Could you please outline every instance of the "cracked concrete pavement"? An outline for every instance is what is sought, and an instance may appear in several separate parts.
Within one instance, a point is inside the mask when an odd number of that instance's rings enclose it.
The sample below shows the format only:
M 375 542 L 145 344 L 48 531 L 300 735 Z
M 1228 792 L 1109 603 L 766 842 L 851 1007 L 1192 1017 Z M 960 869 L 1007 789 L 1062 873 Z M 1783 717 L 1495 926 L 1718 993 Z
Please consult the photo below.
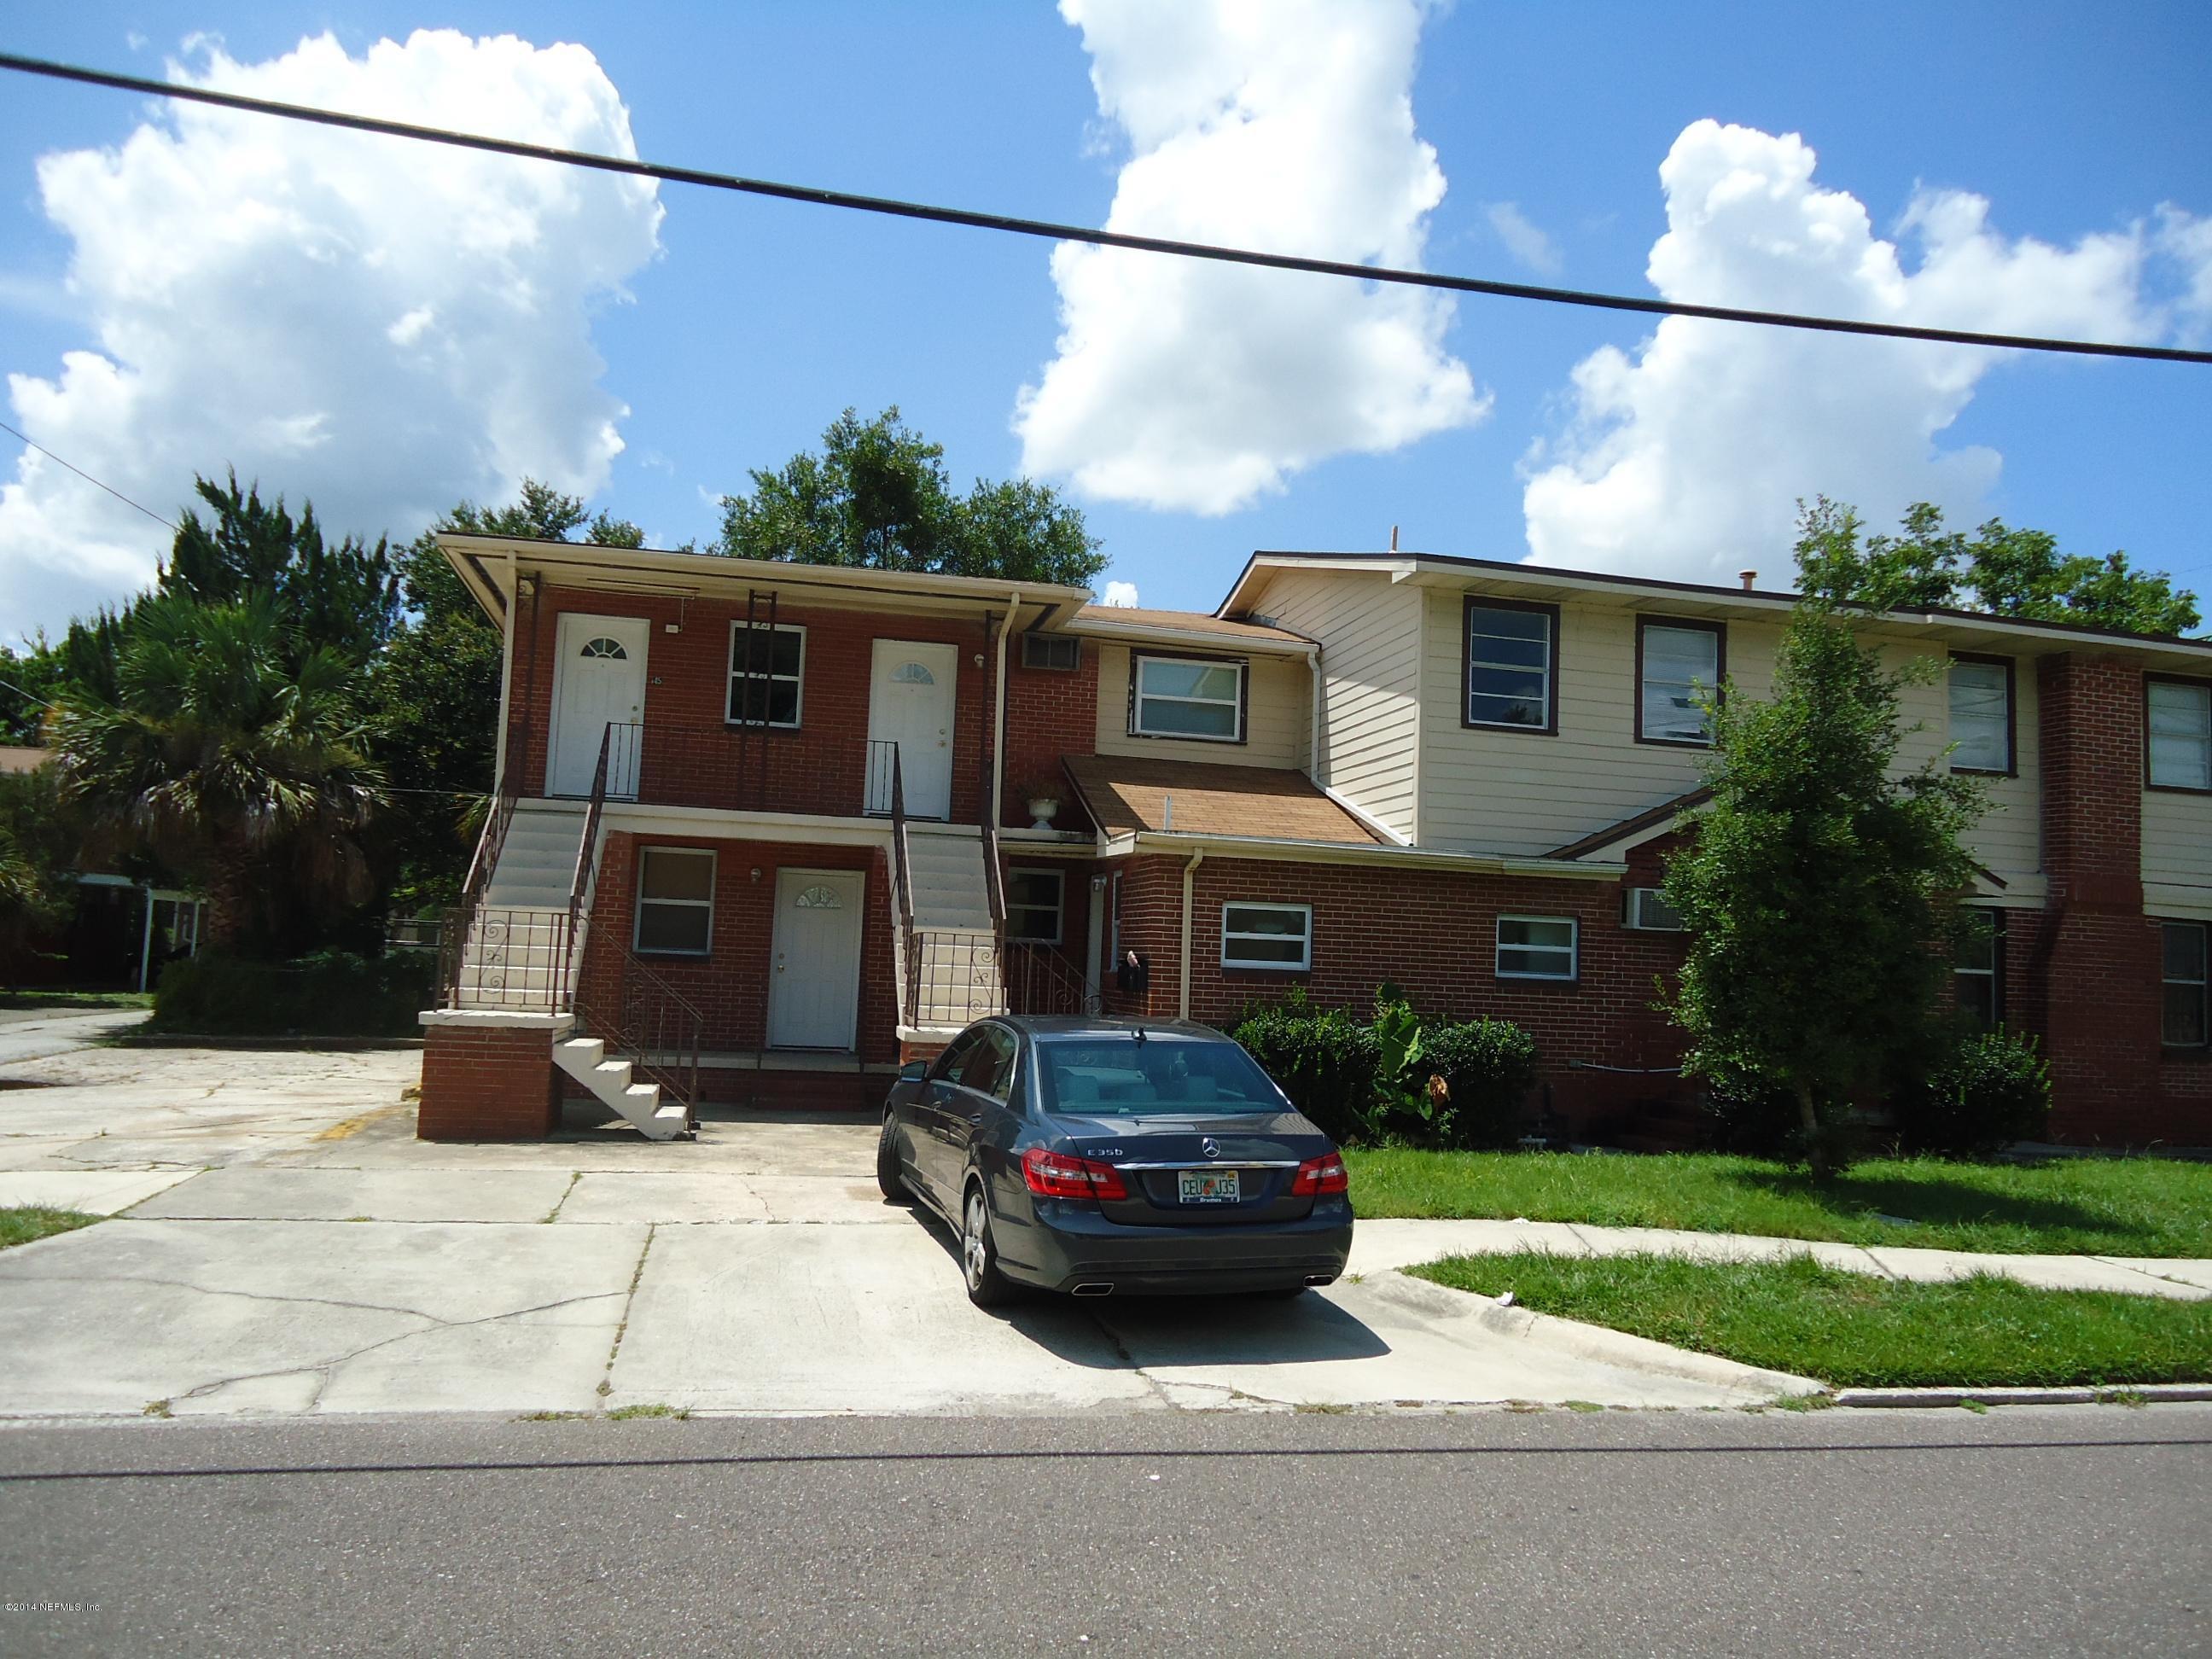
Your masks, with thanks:
M 1816 1385 L 1464 1296 L 1393 1271 L 1455 1250 L 1531 1242 L 1578 1253 L 1656 1246 L 1600 1230 L 1503 1223 L 1362 1222 L 1346 1280 L 1288 1303 L 1218 1299 L 1031 1304 L 994 1316 L 966 1303 L 949 1236 L 875 1193 L 871 1124 L 811 1118 L 705 1121 L 697 1143 L 648 1144 L 626 1126 L 580 1120 L 551 1143 L 431 1146 L 412 1138 L 418 1053 L 143 1049 L 69 1046 L 106 1027 L 82 1023 L 1 1055 L 0 1203 L 76 1206 L 114 1218 L 0 1254 L 0 1310 L 15 1351 L 0 1376 L 0 1420 L 152 1413 L 579 1413 L 642 1406 L 745 1414 L 1036 1413 L 1474 1406 L 1520 1401 L 1676 1407 L 1746 1406 Z M 2154 1293 L 2207 1295 L 2163 1263 L 2100 1267 Z M 1855 1252 L 1858 1270 L 1936 1274 L 1910 1252 Z M 1757 1253 L 1773 1241 L 1714 1239 L 1711 1253 Z

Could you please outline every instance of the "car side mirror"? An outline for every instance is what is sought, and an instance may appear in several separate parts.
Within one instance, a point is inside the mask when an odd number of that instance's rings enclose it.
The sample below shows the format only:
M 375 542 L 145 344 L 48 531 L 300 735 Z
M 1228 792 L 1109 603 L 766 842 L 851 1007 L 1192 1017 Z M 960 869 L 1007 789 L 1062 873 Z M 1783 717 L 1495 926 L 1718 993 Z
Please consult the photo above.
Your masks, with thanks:
M 914 1060 L 907 1062 L 902 1066 L 898 1073 L 899 1080 L 904 1082 L 918 1082 L 923 1079 L 927 1073 L 929 1062 L 922 1060 Z

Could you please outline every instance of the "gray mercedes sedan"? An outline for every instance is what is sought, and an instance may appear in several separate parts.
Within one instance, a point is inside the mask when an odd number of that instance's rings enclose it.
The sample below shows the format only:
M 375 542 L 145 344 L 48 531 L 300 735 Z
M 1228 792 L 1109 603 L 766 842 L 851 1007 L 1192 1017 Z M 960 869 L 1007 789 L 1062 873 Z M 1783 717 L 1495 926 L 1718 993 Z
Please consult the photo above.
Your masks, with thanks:
M 1242 1047 L 1212 1029 L 1188 1023 L 1001 1016 L 969 1025 L 933 1061 L 909 1064 L 886 1100 L 878 1150 L 878 1182 L 887 1200 L 919 1200 L 957 1233 L 968 1293 L 979 1306 L 998 1304 L 1024 1285 L 1074 1294 L 1265 1292 L 1288 1294 L 1333 1282 L 1344 1270 L 1353 1229 L 1345 1167 L 1336 1146 L 1293 1106 Z

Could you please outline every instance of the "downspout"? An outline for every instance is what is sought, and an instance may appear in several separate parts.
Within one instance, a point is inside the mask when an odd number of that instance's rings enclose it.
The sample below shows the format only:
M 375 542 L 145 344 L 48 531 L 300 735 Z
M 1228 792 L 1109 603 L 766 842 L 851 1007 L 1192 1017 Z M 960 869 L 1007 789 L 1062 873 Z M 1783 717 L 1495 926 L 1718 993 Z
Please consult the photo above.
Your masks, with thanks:
M 515 555 L 511 548 L 507 551 L 507 600 L 501 618 L 502 653 L 499 720 L 495 739 L 495 757 L 493 791 L 496 795 L 504 778 L 511 710 L 510 702 L 516 611 L 519 602 Z
M 1188 1021 L 1191 1010 L 1191 967 L 1194 875 L 1206 855 L 1203 849 L 1195 852 L 1182 872 L 1182 896 L 1179 1004 L 1179 1018 Z
M 1023 599 L 1018 587 L 1011 592 L 1008 611 L 999 629 L 996 649 L 992 769 L 990 799 L 988 804 L 990 824 L 994 828 L 1002 821 L 1007 640 Z
M 1323 776 L 1319 744 L 1322 722 L 1322 673 L 1320 663 L 1320 647 L 1310 643 L 1305 650 L 1310 678 L 1310 720 L 1308 776 L 1318 785 L 1330 781 Z

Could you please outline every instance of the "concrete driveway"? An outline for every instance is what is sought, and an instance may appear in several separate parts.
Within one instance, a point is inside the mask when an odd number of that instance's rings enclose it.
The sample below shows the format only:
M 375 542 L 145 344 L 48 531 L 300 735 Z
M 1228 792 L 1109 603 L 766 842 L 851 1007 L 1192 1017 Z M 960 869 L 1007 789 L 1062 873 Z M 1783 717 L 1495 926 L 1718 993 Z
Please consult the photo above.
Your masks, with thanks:
M 659 1407 L 753 1414 L 1295 1409 L 1585 1401 L 1618 1406 L 1729 1407 L 1812 1384 L 1506 1309 L 1392 1272 L 1425 1254 L 1402 1223 L 1363 1223 L 1352 1278 L 1289 1303 L 1217 1299 L 1035 1304 L 993 1316 L 966 1303 L 950 1237 L 874 1191 L 872 1124 L 813 1120 L 708 1120 L 696 1144 L 650 1145 L 626 1127 L 580 1124 L 560 1141 L 512 1146 L 428 1146 L 412 1139 L 416 1054 L 82 1049 L 0 1063 L 0 1204 L 64 1204 L 117 1216 L 101 1224 L 0 1253 L 0 1319 L 17 1339 L 0 1379 L 0 1416 L 469 1411 L 518 1414 Z

